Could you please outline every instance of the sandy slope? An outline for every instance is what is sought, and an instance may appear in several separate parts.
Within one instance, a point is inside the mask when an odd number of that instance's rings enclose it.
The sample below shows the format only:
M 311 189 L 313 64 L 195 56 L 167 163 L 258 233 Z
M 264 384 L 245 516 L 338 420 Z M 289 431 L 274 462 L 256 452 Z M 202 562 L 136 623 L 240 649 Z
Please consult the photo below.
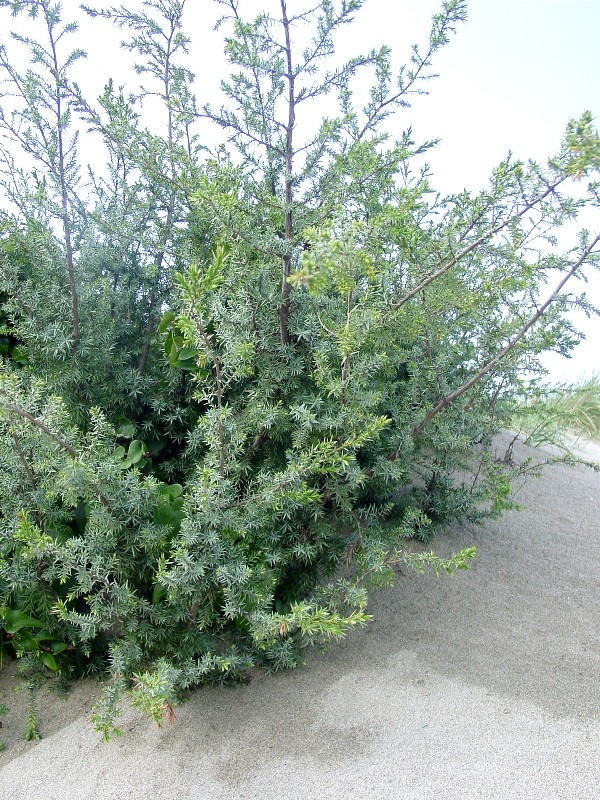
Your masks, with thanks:
M 307 669 L 270 677 L 260 675 L 240 689 L 202 690 L 178 710 L 176 726 L 159 730 L 127 711 L 123 738 L 102 744 L 86 719 L 94 687 L 78 686 L 65 703 L 54 699 L 42 718 L 43 741 L 32 745 L 17 744 L 18 713 L 6 718 L 3 735 L 10 747 L 0 757 L 0 796 L 6 800 L 84 799 L 222 800 L 229 798 L 267 800 L 349 798 L 428 800 L 450 798 L 522 798 L 590 800 L 600 794 L 600 537 L 600 475 L 589 469 L 553 466 L 540 481 L 530 480 L 517 495 L 525 510 L 479 528 L 467 527 L 451 531 L 435 543 L 438 553 L 476 544 L 479 556 L 471 571 L 452 578 L 401 576 L 395 588 L 375 596 L 371 609 L 376 621 L 324 655 L 312 653 Z M 6 672 L 0 682 L 7 703 L 16 707 Z

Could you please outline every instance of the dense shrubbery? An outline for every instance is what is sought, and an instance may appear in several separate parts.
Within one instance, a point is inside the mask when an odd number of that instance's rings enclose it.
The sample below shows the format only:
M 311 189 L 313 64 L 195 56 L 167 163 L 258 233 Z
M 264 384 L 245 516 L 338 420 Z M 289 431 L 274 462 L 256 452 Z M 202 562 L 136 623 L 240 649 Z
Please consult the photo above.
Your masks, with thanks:
M 125 96 L 111 81 L 95 104 L 87 100 L 73 79 L 81 52 L 65 49 L 75 30 L 49 0 L 0 1 L 0 6 L 33 17 L 19 40 L 29 48 L 33 68 L 19 74 L 6 50 L 0 50 L 0 65 L 12 85 L 0 121 L 12 145 L 2 154 L 5 203 L 0 240 L 0 602 L 4 637 L 30 668 L 70 675 L 110 669 L 111 677 L 95 717 L 100 729 L 109 734 L 125 690 L 139 707 L 160 721 L 184 690 L 201 682 L 235 680 L 256 663 L 272 670 L 296 665 L 305 646 L 338 637 L 366 619 L 367 590 L 390 582 L 396 563 L 449 571 L 467 566 L 472 550 L 446 560 L 402 548 L 407 538 L 425 541 L 450 520 L 481 518 L 510 506 L 510 467 L 495 460 L 491 436 L 512 417 L 513 401 L 540 372 L 538 354 L 550 349 L 568 352 L 578 340 L 565 315 L 573 305 L 588 306 L 565 283 L 597 260 L 597 240 L 584 231 L 570 250 L 559 253 L 552 233 L 589 203 L 598 205 L 598 185 L 590 179 L 585 200 L 569 197 L 572 180 L 588 178 L 599 165 L 600 145 L 588 114 L 569 125 L 562 148 L 545 166 L 508 159 L 497 167 L 485 192 L 443 198 L 433 192 L 428 174 L 411 166 L 431 144 L 416 145 L 408 132 L 395 141 L 384 134 L 387 121 L 431 73 L 431 60 L 466 14 L 463 1 L 447 0 L 433 20 L 430 39 L 394 79 L 387 47 L 334 67 L 333 36 L 362 5 L 362 0 L 321 1 L 311 13 L 293 17 L 282 1 L 276 15 L 243 21 L 238 0 L 223 0 L 226 51 L 234 72 L 223 85 L 225 106 L 199 108 L 183 58 L 189 43 L 182 29 L 183 1 L 154 0 L 90 14 L 111 19 L 121 30 L 150 92 L 163 100 L 164 130 L 146 129 L 140 114 L 142 96 Z M 84 182 L 73 131 L 87 127 L 104 154 Z M 327 95 L 334 112 L 300 139 L 305 106 Z M 225 145 L 210 153 L 193 132 L 197 119 L 211 120 L 223 129 Z M 365 108 L 353 105 L 353 79 L 366 67 L 376 78 Z

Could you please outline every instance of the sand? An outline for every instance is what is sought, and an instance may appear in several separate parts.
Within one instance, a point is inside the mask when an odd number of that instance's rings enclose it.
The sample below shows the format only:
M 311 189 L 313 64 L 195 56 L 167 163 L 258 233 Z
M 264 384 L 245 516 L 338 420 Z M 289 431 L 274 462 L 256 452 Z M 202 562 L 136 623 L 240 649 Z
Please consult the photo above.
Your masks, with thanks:
M 439 554 L 476 544 L 479 556 L 469 572 L 439 579 L 408 574 L 399 577 L 395 587 L 372 597 L 373 622 L 324 654 L 313 652 L 305 669 L 271 676 L 256 674 L 250 684 L 239 688 L 201 690 L 178 709 L 175 725 L 159 729 L 129 710 L 123 720 L 124 736 L 103 744 L 87 720 L 98 684 L 78 684 L 66 699 L 51 698 L 40 716 L 41 742 L 22 743 L 24 713 L 7 668 L 0 676 L 0 698 L 13 709 L 0 732 L 8 746 L 0 756 L 0 797 L 4 800 L 86 799 L 111 800 L 209 800 L 366 799 L 427 800 L 498 798 L 588 800 L 600 796 L 600 537 L 600 475 L 586 467 L 549 466 L 543 478 L 529 480 L 516 496 L 524 508 L 480 527 L 465 525 L 451 530 L 434 543 Z M 521 457 L 529 451 L 519 444 Z

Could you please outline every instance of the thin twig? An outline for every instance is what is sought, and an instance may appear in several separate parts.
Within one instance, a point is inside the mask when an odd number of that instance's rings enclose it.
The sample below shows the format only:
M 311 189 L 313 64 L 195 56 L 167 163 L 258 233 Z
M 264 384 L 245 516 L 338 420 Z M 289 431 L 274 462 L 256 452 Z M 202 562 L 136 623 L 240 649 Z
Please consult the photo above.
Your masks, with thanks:
M 78 457 L 77 451 L 67 442 L 54 432 L 43 422 L 25 410 L 12 403 L 1 403 L 6 410 L 19 416 L 26 420 L 43 432 L 56 443 L 74 459 Z
M 14 431 L 11 431 L 11 436 L 20 461 L 25 471 L 31 487 L 35 490 L 37 490 L 37 483 L 30 464 L 27 460 L 20 443 L 20 441 L 17 435 Z

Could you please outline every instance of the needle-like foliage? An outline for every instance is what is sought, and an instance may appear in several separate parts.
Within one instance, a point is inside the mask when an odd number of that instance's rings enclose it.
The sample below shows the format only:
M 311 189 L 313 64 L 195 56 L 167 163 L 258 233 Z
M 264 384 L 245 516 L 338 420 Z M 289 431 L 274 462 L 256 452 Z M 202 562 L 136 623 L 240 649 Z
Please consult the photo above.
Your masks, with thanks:
M 585 231 L 561 250 L 556 233 L 588 206 L 599 206 L 600 142 L 589 113 L 570 123 L 556 155 L 543 165 L 507 158 L 495 169 L 485 191 L 441 197 L 420 158 L 433 143 L 415 143 L 410 128 L 394 133 L 410 113 L 410 100 L 433 76 L 435 56 L 467 16 L 463 0 L 444 0 L 427 40 L 396 73 L 388 46 L 337 62 L 335 35 L 361 11 L 362 0 L 317 0 L 314 4 L 270 2 L 266 11 L 248 20 L 242 0 L 217 0 L 230 74 L 222 79 L 223 104 L 196 100 L 183 0 L 144 0 L 128 6 L 84 9 L 98 25 L 114 23 L 144 85 L 130 96 L 111 78 L 96 101 L 74 79 L 83 51 L 68 46 L 78 26 L 51 0 L 0 0 L 20 28 L 0 46 L 4 92 L 1 119 L 0 179 L 5 197 L 0 234 L 0 633 L 29 667 L 68 675 L 109 669 L 110 678 L 94 719 L 106 736 L 113 730 L 123 692 L 130 692 L 134 704 L 162 724 L 183 692 L 200 683 L 241 679 L 255 664 L 271 670 L 297 665 L 307 645 L 327 643 L 367 621 L 368 589 L 389 584 L 400 564 L 447 573 L 469 566 L 472 548 L 443 560 L 406 542 L 426 542 L 449 521 L 479 519 L 511 507 L 510 482 L 516 470 L 495 457 L 492 436 L 512 419 L 514 404 L 541 372 L 539 356 L 548 349 L 569 353 L 579 339 L 567 316 L 575 305 L 592 313 L 577 280 L 598 264 L 599 234 Z M 96 160 L 86 174 L 78 155 L 78 131 L 95 141 Z M 360 74 L 373 76 L 373 87 L 361 108 L 354 91 Z M 32 63 L 20 73 L 10 50 L 24 45 Z M 202 139 L 208 125 L 222 132 L 221 144 L 211 150 Z M 314 126 L 312 107 L 328 110 Z

